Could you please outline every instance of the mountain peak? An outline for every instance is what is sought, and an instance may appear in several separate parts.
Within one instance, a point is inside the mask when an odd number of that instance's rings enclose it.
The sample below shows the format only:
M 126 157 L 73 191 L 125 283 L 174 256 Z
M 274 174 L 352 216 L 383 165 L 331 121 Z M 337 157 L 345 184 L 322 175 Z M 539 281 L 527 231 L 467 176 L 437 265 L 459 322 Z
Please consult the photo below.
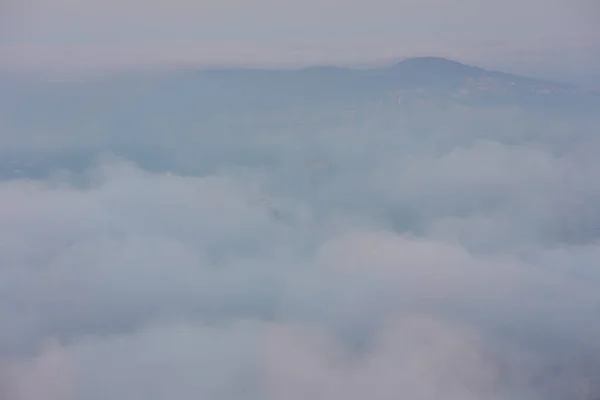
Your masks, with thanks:
M 414 57 L 405 59 L 396 64 L 396 68 L 404 70 L 423 70 L 433 72 L 438 71 L 447 73 L 450 72 L 467 74 L 478 73 L 485 71 L 484 69 L 478 67 L 472 66 L 453 60 L 445 58 L 432 56 L 428 56 L 424 57 Z
M 394 77 L 408 87 L 433 87 L 453 89 L 463 86 L 470 77 L 477 77 L 485 74 L 486 70 L 478 67 L 471 66 L 452 60 L 440 57 L 430 56 L 425 57 L 419 57 L 407 58 L 388 68 L 387 73 Z
M 457 61 L 437 56 L 422 56 L 418 57 L 410 57 L 402 60 L 397 64 L 418 63 L 423 63 L 443 65 L 461 65 L 466 66 L 466 65 Z

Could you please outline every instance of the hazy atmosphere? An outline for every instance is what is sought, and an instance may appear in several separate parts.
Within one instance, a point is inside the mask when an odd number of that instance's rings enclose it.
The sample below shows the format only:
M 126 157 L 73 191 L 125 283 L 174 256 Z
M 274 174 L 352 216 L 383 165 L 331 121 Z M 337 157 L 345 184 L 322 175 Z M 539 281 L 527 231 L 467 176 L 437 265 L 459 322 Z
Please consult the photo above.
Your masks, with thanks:
M 413 1 L 246 3 L 100 1 L 96 3 L 31 0 L 4 4 L 0 90 L 0 400 L 392 400 L 600 400 L 600 131 L 600 92 L 593 90 L 593 72 L 599 65 L 598 7 L 593 1 L 455 2 Z M 200 69 L 207 64 L 319 64 L 331 67 L 295 69 Z M 28 74 L 60 70 L 65 80 L 40 80 Z M 79 72 L 89 69 L 119 74 L 83 79 Z M 359 70 L 332 66 L 355 62 L 380 64 Z M 497 70 L 551 79 L 557 82 L 501 73 Z
M 329 63 L 359 64 L 388 62 L 406 57 L 435 55 L 447 57 L 487 67 L 582 83 L 592 80 L 600 87 L 600 6 L 596 0 L 510 0 L 498 1 L 458 0 L 450 2 L 438 0 L 359 0 L 285 1 L 263 0 L 248 2 L 236 0 L 119 0 L 98 1 L 56 0 L 4 0 L 0 9 L 0 68 L 14 71 L 100 71 L 146 66 L 174 67 L 219 64 L 297 65 Z

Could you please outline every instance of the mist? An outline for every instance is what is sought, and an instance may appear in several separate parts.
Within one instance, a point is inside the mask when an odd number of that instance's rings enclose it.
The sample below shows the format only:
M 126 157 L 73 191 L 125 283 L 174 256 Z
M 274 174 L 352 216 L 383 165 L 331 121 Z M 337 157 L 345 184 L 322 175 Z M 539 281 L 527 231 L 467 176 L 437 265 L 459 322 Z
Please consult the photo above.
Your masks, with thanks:
M 598 116 L 579 108 L 553 104 L 429 101 L 389 92 L 386 85 L 347 85 L 343 69 L 307 71 L 335 88 L 306 85 L 272 70 L 260 73 L 236 71 L 237 81 L 219 80 L 212 75 L 131 75 L 84 83 L 5 82 L 0 119 L 0 397 L 4 400 L 320 399 L 593 400 L 600 398 L 600 290 L 600 180 Z

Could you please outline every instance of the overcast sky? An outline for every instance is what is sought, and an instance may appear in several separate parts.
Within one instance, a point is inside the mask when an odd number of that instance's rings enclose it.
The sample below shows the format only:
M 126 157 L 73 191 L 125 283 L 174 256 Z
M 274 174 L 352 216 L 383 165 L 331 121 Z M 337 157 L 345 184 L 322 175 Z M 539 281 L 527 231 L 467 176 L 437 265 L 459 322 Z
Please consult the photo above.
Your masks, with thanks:
M 1 63 L 4 68 L 81 69 L 160 65 L 192 65 L 210 63 L 330 63 L 369 62 L 425 54 L 437 54 L 489 66 L 552 74 L 591 74 L 600 64 L 600 7 L 595 0 L 531 0 L 526 2 L 514 0 L 496 1 L 454 0 L 374 0 L 368 1 L 342 0 L 256 0 L 251 2 L 236 0 L 161 0 L 106 0 L 5 0 L 0 41 Z

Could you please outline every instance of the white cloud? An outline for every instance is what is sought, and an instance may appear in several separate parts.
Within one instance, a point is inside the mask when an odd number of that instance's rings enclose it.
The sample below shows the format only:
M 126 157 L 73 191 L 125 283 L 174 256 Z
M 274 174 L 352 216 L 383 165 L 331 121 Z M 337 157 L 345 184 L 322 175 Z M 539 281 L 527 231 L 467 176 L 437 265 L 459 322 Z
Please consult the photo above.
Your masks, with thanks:
M 540 117 L 517 109 L 481 110 L 465 108 L 411 113 L 363 107 L 352 116 L 322 106 L 266 116 L 251 112 L 201 119 L 181 91 L 154 107 L 134 109 L 126 102 L 105 103 L 98 109 L 77 101 L 77 113 L 66 103 L 48 103 L 35 96 L 20 109 L 27 119 L 7 118 L 7 127 L 23 134 L 0 137 L 13 151 L 0 166 L 5 175 L 0 184 L 0 396 L 4 400 L 188 399 L 389 399 L 401 396 L 419 399 L 588 399 L 588 393 L 597 394 L 598 296 L 598 169 L 595 120 L 572 119 L 547 113 Z M 43 125 L 46 133 L 61 132 L 49 145 L 30 121 Z M 110 150 L 122 154 L 122 159 L 88 160 Z M 66 160 L 76 155 L 85 160 L 65 166 Z M 106 126 L 118 128 L 100 136 Z
M 3 362 L 0 366 L 0 395 L 3 399 L 16 400 L 65 400 L 72 399 L 74 394 L 75 377 L 72 362 L 64 348 L 54 342 L 48 342 L 43 348 L 41 354 L 29 359 L 18 359 L 14 361 Z

